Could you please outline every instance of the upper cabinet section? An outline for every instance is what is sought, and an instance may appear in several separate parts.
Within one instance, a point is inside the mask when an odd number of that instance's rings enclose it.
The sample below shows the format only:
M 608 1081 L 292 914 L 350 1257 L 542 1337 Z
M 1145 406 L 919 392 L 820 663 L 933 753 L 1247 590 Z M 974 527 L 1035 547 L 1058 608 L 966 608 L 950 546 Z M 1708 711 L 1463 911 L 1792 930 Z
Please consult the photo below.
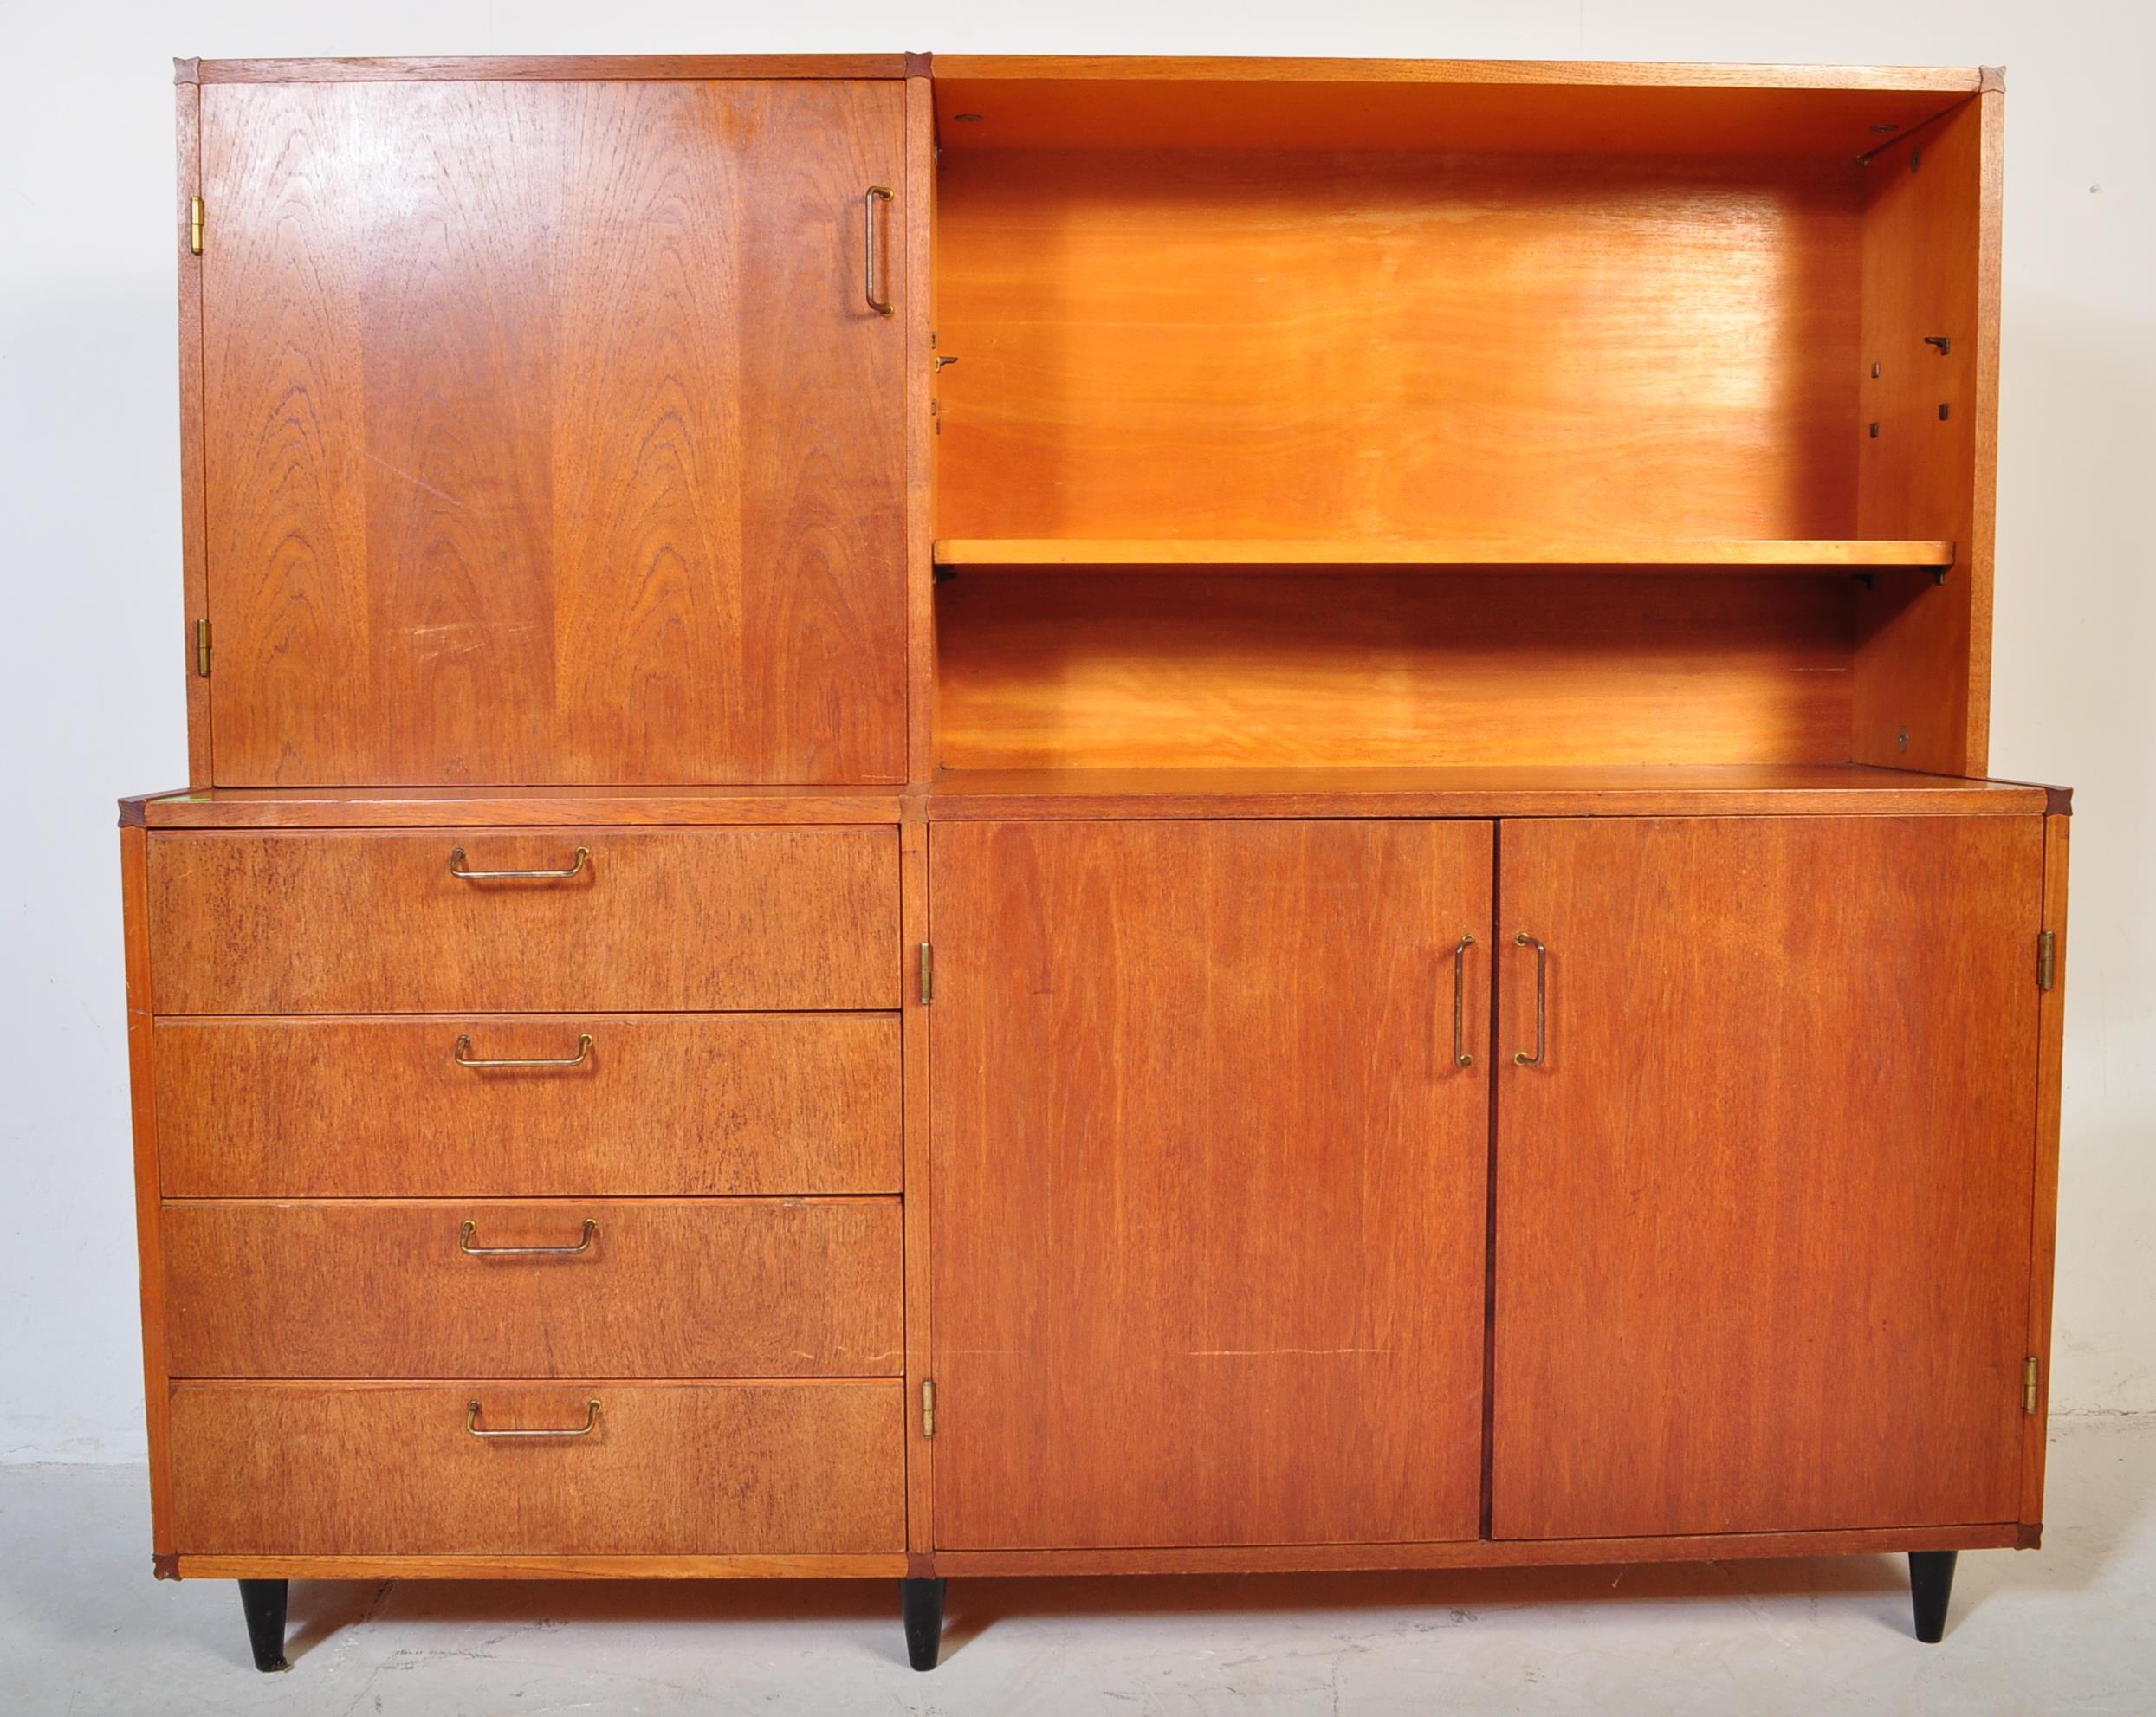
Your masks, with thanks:
M 205 82 L 200 91 L 203 521 L 212 635 L 211 777 L 218 785 L 839 783 L 903 781 L 906 755 L 904 84 L 823 78 L 577 80 L 500 78 Z

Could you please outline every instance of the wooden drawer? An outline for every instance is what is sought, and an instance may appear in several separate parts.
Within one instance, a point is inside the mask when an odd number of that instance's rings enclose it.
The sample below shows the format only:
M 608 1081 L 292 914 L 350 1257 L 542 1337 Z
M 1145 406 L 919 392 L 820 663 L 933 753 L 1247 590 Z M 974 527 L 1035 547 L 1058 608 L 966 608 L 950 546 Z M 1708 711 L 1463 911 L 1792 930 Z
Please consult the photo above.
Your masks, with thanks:
M 903 1550 L 903 1383 L 880 1380 L 643 1384 L 455 1382 L 427 1384 L 179 1383 L 172 1390 L 169 1422 L 175 1541 L 181 1554 L 833 1554 Z M 585 1436 L 481 1438 L 468 1432 L 469 1404 L 478 1403 L 481 1429 L 572 1429 L 586 1424 L 592 1399 L 600 1404 Z
M 152 1008 L 158 1014 L 893 1008 L 899 1004 L 898 842 L 895 828 L 786 828 L 160 833 L 148 838 L 147 884 Z M 547 879 L 469 880 L 451 873 L 452 855 L 469 871 L 570 870 L 579 847 L 587 854 L 575 875 Z
M 153 1028 L 159 1164 L 165 1196 L 672 1195 L 897 1192 L 901 1183 L 901 1041 L 895 1015 L 575 1014 L 545 1018 L 490 1015 L 159 1020 Z M 459 1038 L 469 1040 L 467 1059 L 573 1057 L 584 1034 L 592 1040 L 583 1064 L 573 1068 L 473 1069 L 457 1065 Z
M 625 1377 L 895 1376 L 903 1370 L 901 1215 L 897 1200 L 218 1202 L 169 1204 L 162 1212 L 168 1370 L 174 1377 Z M 466 1252 L 471 1248 L 578 1247 L 548 1254 Z

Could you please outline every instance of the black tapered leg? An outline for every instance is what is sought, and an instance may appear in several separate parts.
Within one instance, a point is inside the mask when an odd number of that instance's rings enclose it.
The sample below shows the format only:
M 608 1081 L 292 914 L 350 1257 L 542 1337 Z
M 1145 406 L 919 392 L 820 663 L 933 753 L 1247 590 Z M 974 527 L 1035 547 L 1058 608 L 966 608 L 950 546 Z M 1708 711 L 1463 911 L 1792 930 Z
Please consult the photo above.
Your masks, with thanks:
M 284 1650 L 289 1583 L 284 1579 L 241 1580 L 238 1584 L 256 1668 L 263 1673 L 289 1668 Z
M 909 1660 L 916 1671 L 933 1670 L 938 1662 L 945 1604 L 946 1581 L 943 1578 L 902 1578 L 902 1610 Z
M 1957 1561 L 1957 1552 L 1913 1552 L 1908 1554 L 1916 1638 L 1927 1644 L 1942 1641 Z

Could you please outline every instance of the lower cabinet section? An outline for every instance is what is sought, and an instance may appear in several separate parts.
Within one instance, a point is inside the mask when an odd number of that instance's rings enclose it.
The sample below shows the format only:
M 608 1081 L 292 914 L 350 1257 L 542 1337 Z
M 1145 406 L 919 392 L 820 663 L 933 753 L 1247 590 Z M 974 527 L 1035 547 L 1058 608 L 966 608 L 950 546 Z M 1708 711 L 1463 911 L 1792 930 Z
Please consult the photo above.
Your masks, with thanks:
M 903 1386 L 897 1380 L 695 1383 L 179 1383 L 172 1390 L 169 1411 L 173 1525 L 178 1549 L 189 1555 L 829 1555 L 903 1551 Z
M 903 1369 L 902 1217 L 897 1199 L 210 1202 L 167 1204 L 162 1215 L 169 1363 L 173 1377 L 275 1377 L 897 1376 Z

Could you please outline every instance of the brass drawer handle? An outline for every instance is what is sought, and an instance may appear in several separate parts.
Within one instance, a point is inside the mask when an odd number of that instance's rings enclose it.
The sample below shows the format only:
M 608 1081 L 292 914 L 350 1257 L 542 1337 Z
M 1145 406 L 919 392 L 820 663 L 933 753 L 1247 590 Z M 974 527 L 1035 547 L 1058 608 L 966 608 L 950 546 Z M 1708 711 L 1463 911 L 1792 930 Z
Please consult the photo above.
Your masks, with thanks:
M 581 1426 L 565 1428 L 483 1429 L 478 1423 L 482 1404 L 476 1399 L 468 1403 L 466 1429 L 468 1435 L 476 1438 L 577 1438 L 589 1435 L 595 1429 L 601 1409 L 599 1399 L 592 1398 L 587 1401 L 587 1417 Z
M 1526 1051 L 1515 1051 L 1515 1063 L 1523 1066 L 1538 1066 L 1544 1061 L 1546 1047 L 1546 947 L 1542 942 L 1523 931 L 1516 933 L 1516 944 L 1532 947 L 1536 952 L 1536 1047 L 1531 1056 Z
M 866 191 L 864 200 L 865 239 L 864 294 L 868 307 L 886 318 L 894 314 L 892 303 L 877 296 L 881 273 L 876 205 L 877 200 L 892 201 L 894 194 L 889 187 L 871 185 Z
M 480 1247 L 471 1244 L 476 1233 L 476 1221 L 468 1219 L 462 1223 L 458 1248 L 466 1255 L 476 1257 L 562 1257 L 580 1255 L 589 1252 L 598 1234 L 598 1226 L 594 1219 L 586 1218 L 580 1241 L 574 1245 L 505 1247 Z
M 466 868 L 466 852 L 460 847 L 454 849 L 450 856 L 449 866 L 450 874 L 457 879 L 487 881 L 510 880 L 560 880 L 575 878 L 584 871 L 590 858 L 589 848 L 580 846 L 576 848 L 571 865 L 562 869 L 541 870 L 474 870 Z
M 469 1069 L 570 1069 L 583 1066 L 592 1054 L 595 1041 L 590 1033 L 580 1033 L 577 1054 L 568 1058 L 473 1058 L 470 1053 L 472 1045 L 469 1035 L 460 1034 L 456 1040 L 453 1057 L 456 1066 Z
M 1454 950 L 1454 1046 L 1456 1065 L 1461 1067 L 1473 1066 L 1474 1057 L 1464 1046 L 1465 992 L 1464 988 L 1465 957 L 1467 949 L 1475 944 L 1476 939 L 1471 933 L 1460 938 Z

